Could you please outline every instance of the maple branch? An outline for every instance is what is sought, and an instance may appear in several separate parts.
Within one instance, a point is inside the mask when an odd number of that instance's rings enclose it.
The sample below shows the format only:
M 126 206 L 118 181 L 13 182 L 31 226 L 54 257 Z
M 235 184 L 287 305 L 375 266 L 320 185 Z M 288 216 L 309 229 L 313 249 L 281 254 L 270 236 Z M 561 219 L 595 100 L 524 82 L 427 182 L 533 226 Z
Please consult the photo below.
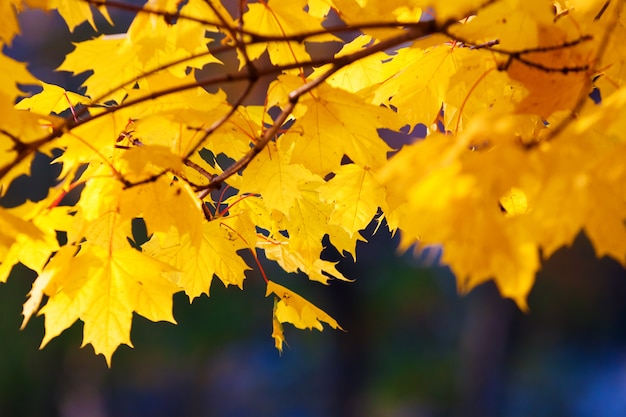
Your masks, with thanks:
M 27 145 L 23 142 L 17 137 L 6 130 L 4 129 L 0 129 L 0 134 L 2 134 L 6 136 L 14 143 L 13 148 L 14 151 L 15 149 L 18 153 L 22 151 L 26 146 Z
M 227 113 L 220 118 L 216 121 L 207 129 L 203 129 L 204 133 L 202 137 L 187 153 L 183 159 L 187 160 L 194 154 L 198 151 L 204 142 L 207 138 L 227 121 L 228 121 L 235 112 L 237 112 L 238 108 L 245 100 L 248 97 L 254 86 L 254 82 L 250 81 L 246 86 L 243 92 L 233 104 Z
M 356 52 L 339 57 L 311 59 L 305 62 L 293 63 L 259 69 L 255 68 L 253 73 L 246 71 L 234 74 L 230 73 L 216 75 L 201 81 L 197 80 L 147 94 L 141 97 L 126 101 L 114 107 L 107 108 L 102 112 L 74 122 L 73 118 L 66 119 L 65 123 L 53 128 L 52 132 L 39 140 L 25 144 L 13 161 L 0 168 L 0 178 L 7 174 L 10 169 L 40 147 L 47 143 L 80 126 L 122 109 L 130 107 L 146 101 L 194 88 L 211 86 L 217 84 L 248 80 L 249 84 L 245 94 L 246 98 L 256 79 L 268 75 L 275 75 L 291 69 L 320 66 L 329 64 L 333 64 L 333 68 L 319 78 L 319 82 L 312 84 L 312 89 L 339 69 L 370 55 L 393 48 L 404 43 L 444 30 L 447 24 L 439 25 L 434 21 L 426 21 L 413 26 L 399 34 Z M 194 152 L 198 150 L 204 140 L 235 113 L 237 107 L 245 98 L 243 94 L 236 104 L 231 107 L 230 111 L 213 124 L 194 148 Z M 225 177 L 221 175 L 214 178 L 208 187 L 212 189 L 238 170 L 237 169 Z M 247 166 L 249 160 L 241 166 Z M 185 159 L 189 158 L 192 154 L 188 154 Z M 266 146 L 261 140 L 262 146 Z M 129 186 L 134 184 L 124 184 Z
M 209 26 L 214 26 L 220 29 L 227 28 L 221 24 L 216 22 L 210 21 L 206 19 L 180 13 L 179 11 L 175 12 L 171 12 L 157 9 L 147 8 L 142 5 L 131 4 L 113 0 L 81 0 L 86 3 L 98 7 L 105 6 L 136 13 L 143 13 L 155 15 L 163 17 L 166 23 L 170 25 L 179 19 L 191 21 Z
M 183 161 L 184 164 L 189 167 L 193 169 L 209 180 L 215 175 L 213 174 L 212 174 L 205 169 L 203 167 L 188 159 Z
M 513 60 L 516 60 L 528 66 L 547 72 L 559 72 L 565 74 L 572 72 L 583 72 L 589 69 L 588 65 L 565 67 L 549 67 L 535 62 L 523 57 L 523 55 L 534 53 L 541 53 L 570 48 L 578 45 L 583 42 L 594 39 L 592 35 L 584 35 L 574 40 L 565 42 L 558 45 L 541 46 L 537 47 L 524 49 L 519 51 L 510 51 L 499 48 L 490 48 L 491 51 L 503 54 L 509 57 L 506 63 L 499 68 L 501 70 L 507 70 Z
M 507 70 L 513 61 L 516 60 L 521 63 L 525 65 L 545 72 L 554 73 L 561 73 L 565 75 L 569 73 L 576 72 L 584 72 L 589 69 L 589 65 L 574 66 L 568 67 L 549 67 L 526 59 L 516 54 L 511 54 L 506 62 L 497 68 L 502 71 Z
M 278 116 L 272 125 L 246 154 L 236 162 L 232 164 L 219 175 L 212 177 L 208 185 L 205 186 L 204 196 L 208 195 L 210 190 L 219 188 L 224 181 L 244 168 L 251 162 L 254 157 L 262 151 L 269 142 L 278 132 L 280 128 L 291 114 L 300 97 L 304 94 L 310 91 L 319 85 L 329 77 L 340 69 L 358 60 L 377 52 L 385 50 L 412 39 L 415 39 L 416 30 L 408 30 L 403 34 L 371 46 L 370 47 L 352 54 L 337 58 L 330 69 L 318 77 L 306 83 L 297 89 L 292 91 L 288 96 L 288 103 Z
M 276 119 L 274 125 L 269 129 L 265 133 L 245 155 L 237 161 L 225 169 L 221 174 L 212 177 L 208 185 L 205 186 L 203 192 L 198 196 L 203 199 L 211 190 L 220 188 L 222 183 L 231 176 L 235 174 L 241 169 L 246 167 L 258 153 L 260 153 L 267 144 L 274 136 L 293 110 L 299 97 L 299 95 L 292 100 L 291 97 L 289 102 Z
M 387 39 L 357 52 L 337 58 L 319 58 L 306 61 L 270 67 L 262 69 L 256 69 L 250 60 L 245 72 L 221 74 L 204 80 L 185 83 L 166 89 L 150 93 L 138 98 L 126 101 L 114 107 L 107 108 L 102 112 L 82 119 L 79 117 L 87 112 L 87 108 L 80 109 L 73 118 L 69 118 L 59 126 L 53 128 L 52 132 L 41 139 L 27 144 L 22 144 L 14 160 L 0 169 L 0 178 L 4 177 L 12 168 L 33 152 L 45 144 L 82 125 L 114 112 L 143 102 L 197 87 L 206 87 L 222 83 L 229 83 L 239 81 L 248 80 L 247 88 L 230 110 L 210 127 L 192 150 L 183 160 L 187 160 L 216 129 L 228 120 L 249 94 L 258 78 L 267 75 L 275 75 L 291 69 L 320 66 L 333 63 L 333 68 L 315 82 L 306 84 L 312 86 L 308 89 L 303 89 L 302 93 L 309 91 L 338 70 L 343 67 L 370 55 L 393 48 L 403 43 L 434 33 L 445 31 L 450 22 L 440 26 L 433 21 L 425 21 L 410 26 L 398 35 Z M 274 135 L 280 126 L 276 126 L 268 131 L 271 135 L 265 135 L 255 145 L 249 153 L 219 176 L 213 176 L 206 190 L 218 188 L 221 183 L 240 169 L 246 166 Z M 142 77 L 194 58 L 188 57 L 165 65 L 136 77 L 135 81 Z M 295 102 L 283 110 L 277 119 L 282 125 L 293 109 Z M 153 181 L 165 172 L 161 172 L 155 176 L 140 182 Z M 212 52 L 208 51 L 193 57 L 203 56 Z M 127 82 L 112 90 L 114 91 L 129 83 Z M 234 48 L 232 46 L 225 46 L 222 50 Z M 124 182 L 125 186 L 137 185 Z M 84 0 L 88 2 L 99 0 Z
M 570 123 L 574 121 L 587 100 L 589 90 L 592 84 L 592 80 L 589 76 L 580 90 L 579 96 L 574 106 L 566 117 L 559 122 L 554 128 L 549 130 L 547 135 L 543 138 L 543 142 L 549 142 L 555 138 L 568 127 Z M 610 37 L 617 26 L 619 21 L 619 17 L 626 5 L 625 1 L 621 3 L 616 9 L 612 19 L 607 26 L 599 45 L 594 62 L 594 66 L 601 62 L 607 49 Z M 523 145 L 528 150 L 536 148 L 541 142 L 537 140 Z M 608 0 L 605 4 L 594 20 L 598 20 L 607 8 L 611 0 Z
M 83 123 L 80 118 L 88 112 L 90 108 L 99 107 L 104 107 L 106 114 L 118 110 L 123 103 L 121 103 L 116 106 L 106 106 L 97 104 L 105 99 L 105 98 L 127 86 L 136 83 L 140 80 L 155 74 L 159 72 L 195 59 L 210 55 L 218 54 L 233 48 L 231 45 L 225 45 L 218 48 L 212 49 L 188 56 L 189 57 L 180 58 L 147 71 L 140 74 L 115 86 L 102 95 L 92 99 L 93 104 L 82 107 L 74 114 L 73 120 L 70 118 L 65 119 L 64 126 L 69 129 L 75 128 Z M 95 116 L 93 115 L 86 119 L 81 119 L 87 121 L 92 120 Z
M 602 16 L 610 4 L 611 2 L 611 0 L 607 0 L 596 15 L 593 20 L 596 21 L 598 21 Z
M 588 70 L 590 66 L 586 65 L 564 67 L 551 67 L 532 61 L 522 56 L 534 53 L 543 53 L 557 50 L 570 48 L 578 45 L 583 42 L 592 40 L 593 36 L 588 34 L 571 41 L 567 41 L 556 45 L 540 46 L 513 51 L 496 47 L 500 43 L 498 39 L 483 43 L 477 44 L 458 36 L 443 28 L 442 33 L 458 42 L 461 46 L 465 46 L 472 50 L 481 49 L 486 49 L 493 52 L 508 56 L 508 60 L 497 68 L 503 71 L 508 69 L 513 61 L 516 60 L 527 66 L 535 68 L 545 72 L 559 72 L 565 74 L 573 72 L 583 72 Z
M 266 42 L 289 42 L 293 41 L 301 43 L 309 38 L 330 33 L 340 33 L 372 29 L 409 28 L 418 25 L 423 22 L 399 22 L 395 21 L 381 22 L 373 22 L 345 25 L 328 26 L 322 29 L 316 30 L 290 35 L 265 35 L 242 28 L 243 20 L 240 18 L 239 28 L 233 28 L 223 21 L 219 23 L 178 12 L 174 13 L 156 9 L 151 9 L 140 6 L 117 1 L 103 0 L 81 0 L 87 3 L 96 6 L 106 6 L 139 13 L 146 13 L 164 17 L 168 23 L 179 19 L 192 21 L 214 27 L 226 31 L 234 30 L 240 35 L 250 36 L 250 40 L 246 41 L 246 44 L 250 44 Z M 488 4 L 495 1 L 489 1 Z

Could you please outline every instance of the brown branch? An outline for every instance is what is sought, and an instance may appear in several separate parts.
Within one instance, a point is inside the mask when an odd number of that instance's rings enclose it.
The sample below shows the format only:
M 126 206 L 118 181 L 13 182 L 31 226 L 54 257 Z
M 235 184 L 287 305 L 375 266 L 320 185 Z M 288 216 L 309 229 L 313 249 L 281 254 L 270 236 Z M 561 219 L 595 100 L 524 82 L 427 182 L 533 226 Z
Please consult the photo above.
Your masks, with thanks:
M 181 19 L 195 22 L 209 26 L 214 26 L 219 29 L 225 29 L 226 27 L 219 23 L 189 15 L 178 13 L 180 12 L 170 12 L 162 10 L 147 8 L 141 5 L 131 4 L 113 0 L 81 0 L 84 2 L 92 5 L 98 7 L 104 6 L 136 13 L 143 13 L 162 16 L 168 24 L 171 24 L 174 20 Z
M 270 140 L 275 137 L 280 128 L 291 114 L 301 96 L 317 87 L 329 77 L 340 69 L 364 57 L 387 49 L 415 38 L 415 31 L 408 31 L 402 35 L 376 44 L 364 50 L 336 59 L 332 67 L 320 76 L 306 83 L 297 89 L 292 91 L 288 96 L 289 100 L 285 107 L 278 116 L 273 124 L 244 156 L 228 167 L 219 175 L 212 177 L 208 185 L 205 186 L 205 190 L 200 194 L 200 198 L 204 198 L 211 190 L 220 188 L 222 183 L 230 177 L 246 167 L 253 159 L 258 154 L 262 151 Z
M 117 106 L 108 108 L 102 112 L 77 121 L 69 118 L 62 124 L 54 128 L 51 133 L 40 139 L 26 144 L 24 148 L 18 152 L 13 161 L 0 168 L 0 178 L 4 177 L 10 169 L 40 147 L 60 137 L 64 134 L 78 127 L 114 112 L 150 100 L 198 87 L 206 87 L 222 83 L 228 83 L 246 80 L 250 81 L 266 75 L 276 75 L 291 69 L 322 66 L 329 64 L 334 64 L 335 71 L 351 63 L 373 54 L 393 48 L 410 41 L 445 30 L 446 24 L 439 26 L 433 21 L 425 21 L 404 30 L 400 34 L 382 41 L 354 53 L 337 58 L 333 57 L 328 57 L 313 59 L 307 61 L 275 66 L 254 70 L 256 74 L 251 74 L 247 71 L 236 73 L 221 74 L 204 80 L 185 83 L 124 102 Z
M 599 11 L 594 18 L 594 22 L 595 21 L 599 20 L 607 9 L 611 2 L 611 0 L 607 0 Z
M 559 124 L 549 131 L 542 141 L 536 141 L 525 144 L 524 148 L 528 150 L 535 148 L 543 142 L 548 142 L 553 140 L 569 126 L 577 117 L 588 98 L 588 92 L 592 85 L 592 80 L 590 76 L 581 89 L 579 95 L 577 102 L 571 110 L 568 116 L 561 120 Z M 622 1 L 615 11 L 613 18 L 609 23 L 600 41 L 596 56 L 594 60 L 594 67 L 600 63 L 606 52 L 610 38 L 618 24 L 620 15 L 626 5 L 626 2 Z M 602 11 L 603 14 L 610 1 L 607 1 Z
M 451 33 L 447 30 L 443 30 L 443 34 L 455 40 L 463 46 L 473 49 L 485 49 L 492 52 L 508 56 L 507 61 L 497 69 L 504 70 L 508 69 L 511 63 L 515 60 L 527 66 L 535 68 L 545 72 L 559 72 L 565 74 L 573 72 L 583 72 L 589 69 L 588 65 L 564 67 L 551 67 L 532 61 L 522 56 L 534 53 L 544 53 L 576 46 L 583 42 L 594 39 L 592 35 L 584 35 L 574 40 L 555 45 L 541 46 L 514 51 L 496 47 L 500 43 L 498 39 L 483 43 L 477 44 Z
M 4 129 L 0 129 L 0 134 L 4 135 L 10 139 L 14 144 L 13 146 L 13 150 L 17 151 L 18 153 L 22 151 L 27 145 L 21 141 L 20 140 L 20 139 L 11 133 Z
M 255 82 L 250 81 L 243 92 L 239 97 L 236 102 L 232 105 L 230 109 L 226 114 L 216 121 L 208 128 L 204 132 L 203 136 L 185 156 L 184 160 L 190 159 L 189 158 L 198 151 L 206 139 L 227 121 L 231 118 L 233 114 L 237 111 L 239 106 L 244 102 L 251 92 Z

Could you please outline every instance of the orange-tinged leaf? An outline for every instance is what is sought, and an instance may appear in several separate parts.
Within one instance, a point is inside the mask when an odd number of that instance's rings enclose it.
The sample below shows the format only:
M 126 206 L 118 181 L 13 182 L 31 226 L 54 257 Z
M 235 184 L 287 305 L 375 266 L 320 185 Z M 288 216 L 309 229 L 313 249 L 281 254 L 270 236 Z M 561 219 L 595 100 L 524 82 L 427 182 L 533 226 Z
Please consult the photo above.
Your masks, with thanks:
M 602 206 L 600 210 L 590 209 L 588 215 L 584 228 L 585 232 L 594 246 L 595 251 L 598 257 L 610 256 L 621 263 L 622 265 L 626 265 L 626 205 L 623 199 L 623 194 L 621 199 L 614 184 L 600 181 L 594 181 L 590 185 L 589 200 L 593 201 L 594 206 Z M 623 150 L 622 156 L 626 154 Z

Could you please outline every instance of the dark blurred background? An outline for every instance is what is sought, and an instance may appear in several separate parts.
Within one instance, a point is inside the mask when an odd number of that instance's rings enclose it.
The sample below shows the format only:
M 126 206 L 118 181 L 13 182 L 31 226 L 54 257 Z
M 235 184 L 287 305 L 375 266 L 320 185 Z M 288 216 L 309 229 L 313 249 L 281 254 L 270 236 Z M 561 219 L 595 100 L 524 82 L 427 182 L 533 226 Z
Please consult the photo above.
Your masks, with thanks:
M 269 263 L 264 263 L 269 276 L 297 291 L 336 318 L 346 331 L 301 331 L 285 326 L 288 345 L 280 356 L 271 339 L 271 299 L 264 298 L 265 285 L 256 271 L 249 272 L 244 292 L 214 283 L 210 298 L 202 297 L 190 304 L 182 293 L 175 297 L 174 314 L 179 324 L 153 323 L 136 316 L 131 334 L 135 349 L 123 346 L 115 353 L 111 370 L 89 345 L 81 350 L 82 324 L 78 323 L 39 351 L 44 319 L 36 317 L 20 332 L 22 305 L 35 277 L 27 268 L 17 266 L 6 284 L 0 285 L 0 417 L 209 417 L 323 417 L 425 417 L 626 416 L 626 270 L 609 259 L 596 259 L 590 243 L 582 234 L 571 248 L 562 249 L 545 263 L 529 299 L 530 313 L 521 313 L 510 300 L 501 299 L 492 283 L 479 287 L 466 296 L 457 295 L 453 276 L 437 264 L 436 248 L 417 257 L 396 253 L 397 242 L 382 228 L 373 236 L 373 226 L 364 233 L 369 243 L 358 246 L 357 263 L 339 257 L 331 248 L 323 254 L 327 259 L 340 260 L 339 268 L 356 283 L 333 282 L 327 287 L 309 282 L 302 276 L 287 276 Z M 22 33 L 6 52 L 27 64 L 35 76 L 52 83 L 75 89 L 86 77 L 53 72 L 76 41 L 93 37 L 95 31 L 85 24 L 70 34 L 57 14 L 28 10 L 21 18 Z M 23 176 L 8 196 L 15 202 L 27 196 L 33 198 L 53 183 L 58 167 L 45 168 L 50 159 L 39 155 L 36 169 L 45 171 L 43 183 Z M 99 30 L 106 33 L 123 31 L 133 15 L 111 9 L 115 29 L 98 19 Z

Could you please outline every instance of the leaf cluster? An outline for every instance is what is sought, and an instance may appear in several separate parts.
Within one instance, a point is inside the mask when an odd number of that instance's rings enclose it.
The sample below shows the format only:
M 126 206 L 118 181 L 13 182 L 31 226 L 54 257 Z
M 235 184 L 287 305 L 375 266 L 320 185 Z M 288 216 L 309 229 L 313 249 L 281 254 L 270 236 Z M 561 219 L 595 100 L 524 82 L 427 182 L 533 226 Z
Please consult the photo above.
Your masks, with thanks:
M 4 193 L 18 176 L 29 173 L 34 154 L 62 150 L 54 162 L 63 166 L 57 183 L 43 200 L 0 210 L 0 282 L 6 280 L 14 264 L 21 263 L 39 274 L 24 306 L 24 325 L 35 314 L 45 315 L 44 345 L 78 320 L 84 322 L 83 344 L 89 344 L 109 362 L 119 344 L 129 344 L 133 312 L 154 321 L 172 321 L 172 295 L 183 290 L 191 300 L 209 292 L 213 280 L 243 288 L 246 269 L 259 268 L 273 301 L 273 336 L 280 351 L 284 344 L 283 322 L 302 329 L 341 328 L 333 318 L 302 297 L 264 274 L 262 258 L 275 262 L 287 272 L 303 272 L 313 281 L 347 280 L 332 263 L 320 258 L 325 238 L 343 254 L 355 258 L 361 231 L 374 219 L 401 233 L 401 248 L 443 245 L 443 260 L 456 275 L 461 292 L 492 278 L 504 296 L 512 298 L 523 310 L 541 260 L 585 230 L 600 257 L 606 254 L 626 265 L 626 98 L 624 54 L 619 52 L 626 37 L 624 2 L 565 0 L 424 1 L 284 0 L 240 1 L 234 9 L 214 0 L 149 0 L 144 6 L 105 0 L 9 0 L 0 12 L 6 19 L 0 30 L 0 44 L 9 45 L 20 30 L 16 16 L 27 7 L 58 11 L 71 31 L 98 12 L 107 19 L 112 8 L 136 13 L 127 32 L 80 41 L 58 69 L 78 74 L 92 72 L 78 92 L 34 79 L 21 64 L 1 54 L 0 110 L 4 120 L 0 129 L 0 184 Z M 380 136 L 382 130 L 398 131 L 426 124 L 427 138 L 412 138 L 400 149 L 393 149 Z M 149 240 L 140 244 L 134 241 L 132 227 L 138 220 L 147 226 Z M 17 84 L 39 84 L 43 91 L 25 98 Z M 251 253 L 253 266 L 243 259 Z

